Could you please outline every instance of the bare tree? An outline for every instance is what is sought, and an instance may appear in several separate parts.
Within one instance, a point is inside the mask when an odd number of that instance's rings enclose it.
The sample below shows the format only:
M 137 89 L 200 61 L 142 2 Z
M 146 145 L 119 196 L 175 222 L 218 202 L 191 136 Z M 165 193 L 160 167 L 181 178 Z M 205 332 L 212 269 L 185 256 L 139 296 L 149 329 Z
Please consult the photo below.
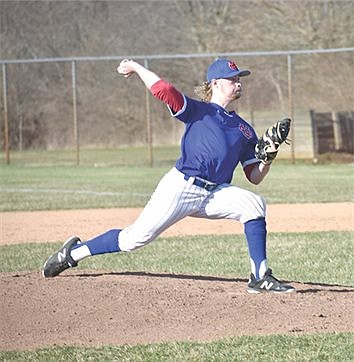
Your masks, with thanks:
M 353 0 L 293 1 L 269 0 L 219 0 L 127 1 L 0 1 L 0 58 L 5 59 L 18 59 L 46 57 L 117 55 L 132 56 L 139 54 L 219 53 L 265 50 L 289 50 L 353 46 Z M 12 145 L 20 144 L 20 128 L 28 133 L 22 138 L 23 147 L 69 147 L 72 142 L 71 132 L 72 104 L 70 64 L 54 63 L 40 65 L 8 66 L 10 132 Z M 84 144 L 122 144 L 126 142 L 144 142 L 145 92 L 138 80 L 129 80 L 128 86 L 116 75 L 114 62 L 86 63 L 77 64 L 80 129 Z M 332 107 L 346 109 L 353 105 L 353 54 L 319 56 L 296 56 L 294 64 L 294 82 L 296 101 L 299 107 L 326 107 L 330 96 Z M 247 86 L 242 106 L 254 109 L 276 108 L 283 111 L 287 108 L 287 66 L 285 57 L 245 57 L 236 59 L 240 67 L 248 66 L 255 75 L 246 80 L 251 90 Z M 212 59 L 185 59 L 172 61 L 165 60 L 150 62 L 149 66 L 164 77 L 172 81 L 185 92 L 192 92 L 193 86 L 204 80 L 207 66 Z M 168 111 L 163 113 L 156 102 L 151 105 L 155 134 L 162 140 L 172 134 Z M 335 74 L 335 90 L 329 96 L 328 81 L 335 69 L 340 69 Z

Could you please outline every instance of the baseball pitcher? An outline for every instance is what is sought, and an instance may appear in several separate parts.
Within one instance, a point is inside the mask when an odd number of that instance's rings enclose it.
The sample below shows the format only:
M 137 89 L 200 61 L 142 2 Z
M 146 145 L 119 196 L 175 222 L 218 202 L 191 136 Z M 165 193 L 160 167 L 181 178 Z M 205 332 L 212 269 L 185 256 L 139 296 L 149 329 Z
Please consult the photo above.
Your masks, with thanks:
M 284 119 L 274 124 L 258 139 L 253 128 L 232 109 L 234 102 L 242 96 L 242 77 L 250 75 L 250 71 L 239 69 L 235 62 L 225 59 L 218 59 L 209 66 L 206 80 L 194 90 L 199 99 L 190 98 L 177 89 L 172 84 L 133 60 L 125 58 L 117 68 L 118 73 L 127 78 L 135 74 L 139 77 L 155 98 L 165 103 L 172 117 L 184 123 L 185 129 L 181 142 L 181 153 L 173 168 L 163 176 L 147 204 L 135 222 L 122 229 L 112 229 L 83 243 L 78 236 L 69 238 L 60 249 L 47 260 L 43 268 L 43 277 L 54 277 L 68 268 L 77 266 L 79 261 L 87 257 L 105 253 L 122 252 L 130 252 L 151 242 L 166 229 L 186 216 L 213 219 L 232 219 L 243 224 L 248 247 L 251 272 L 247 290 L 251 293 L 270 292 L 286 293 L 294 291 L 293 287 L 275 278 L 267 264 L 266 249 L 266 206 L 263 198 L 249 191 L 231 184 L 235 168 L 240 164 L 249 183 L 259 184 L 268 173 L 282 143 L 286 141 L 290 126 L 290 119 Z

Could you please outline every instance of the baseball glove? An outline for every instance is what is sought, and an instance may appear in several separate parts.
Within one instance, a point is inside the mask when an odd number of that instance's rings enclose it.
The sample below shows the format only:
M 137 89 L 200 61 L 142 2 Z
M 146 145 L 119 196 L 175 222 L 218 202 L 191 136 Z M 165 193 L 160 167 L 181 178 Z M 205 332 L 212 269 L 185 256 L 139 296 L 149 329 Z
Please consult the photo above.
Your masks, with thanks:
M 283 142 L 289 144 L 287 137 L 290 131 L 290 127 L 291 119 L 285 118 L 273 125 L 266 130 L 262 137 L 259 138 L 257 143 L 255 147 L 255 156 L 265 164 L 270 164 L 274 160 L 277 155 L 279 147 Z

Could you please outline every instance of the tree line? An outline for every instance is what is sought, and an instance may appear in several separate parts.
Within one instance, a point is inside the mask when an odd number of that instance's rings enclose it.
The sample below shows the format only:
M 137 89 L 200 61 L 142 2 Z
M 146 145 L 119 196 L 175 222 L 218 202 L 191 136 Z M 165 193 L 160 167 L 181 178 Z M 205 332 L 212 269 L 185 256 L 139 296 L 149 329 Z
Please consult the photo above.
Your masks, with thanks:
M 277 1 L 271 0 L 220 0 L 126 1 L 0 1 L 0 59 L 30 59 L 50 57 L 173 54 L 242 52 L 353 47 L 354 1 L 324 0 Z M 7 64 L 10 137 L 11 148 L 45 148 L 70 147 L 73 141 L 72 128 L 72 105 L 70 64 L 64 63 L 38 64 Z M 81 136 L 86 145 L 114 146 L 145 143 L 145 91 L 138 79 L 123 80 L 116 75 L 114 62 L 86 63 L 77 65 L 80 130 Z M 295 106 L 299 109 L 326 109 L 330 103 L 331 110 L 349 110 L 353 103 L 353 53 L 296 57 L 294 65 Z M 240 67 L 249 67 L 253 74 L 246 82 L 244 98 L 240 102 L 240 109 L 246 112 L 276 110 L 280 113 L 287 110 L 287 64 L 283 57 L 243 57 L 236 60 Z M 193 95 L 193 87 L 205 79 L 206 68 L 212 58 L 152 61 L 150 67 L 189 95 Z M 151 101 L 154 137 L 157 142 L 172 142 L 178 138 L 179 129 L 162 105 Z

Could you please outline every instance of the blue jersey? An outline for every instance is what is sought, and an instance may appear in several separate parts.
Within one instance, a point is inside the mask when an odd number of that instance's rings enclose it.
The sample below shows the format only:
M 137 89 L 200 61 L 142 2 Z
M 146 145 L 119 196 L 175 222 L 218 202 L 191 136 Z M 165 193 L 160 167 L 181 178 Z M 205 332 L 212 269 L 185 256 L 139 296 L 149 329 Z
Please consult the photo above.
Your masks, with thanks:
M 197 176 L 207 180 L 218 184 L 227 183 L 231 183 L 234 170 L 240 161 L 244 168 L 246 165 L 254 163 L 259 161 L 255 157 L 254 147 L 257 142 L 257 137 L 253 128 L 244 120 L 234 112 L 228 112 L 222 107 L 214 103 L 207 103 L 184 96 L 185 99 L 183 108 L 173 116 L 185 123 L 186 128 L 181 143 L 181 156 L 176 162 L 176 168 L 183 173 L 189 176 Z

